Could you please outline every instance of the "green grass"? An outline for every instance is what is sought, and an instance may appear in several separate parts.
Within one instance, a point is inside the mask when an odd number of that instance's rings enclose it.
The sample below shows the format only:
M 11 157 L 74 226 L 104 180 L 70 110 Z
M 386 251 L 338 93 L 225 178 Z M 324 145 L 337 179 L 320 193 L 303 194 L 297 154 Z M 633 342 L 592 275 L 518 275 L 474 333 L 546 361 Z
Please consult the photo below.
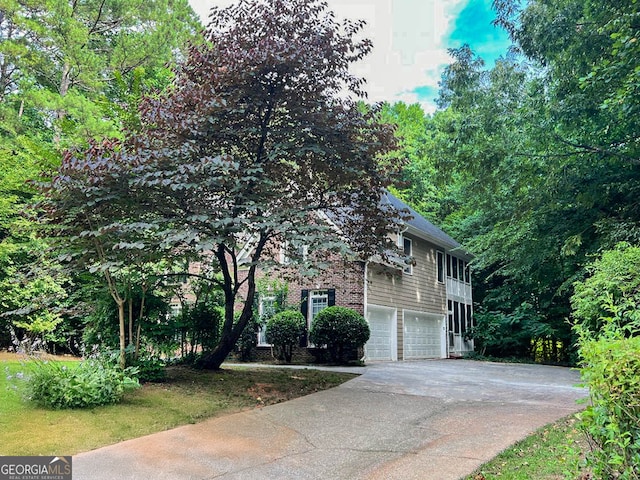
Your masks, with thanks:
M 119 404 L 83 410 L 46 410 L 24 400 L 24 381 L 14 377 L 19 372 L 28 373 L 28 366 L 17 360 L 0 361 L 0 455 L 70 455 L 182 425 L 201 421 L 207 418 L 280 402 L 336 386 L 354 377 L 353 375 L 313 370 L 300 370 L 247 368 L 225 369 L 218 372 L 192 370 L 184 367 L 169 367 L 167 382 L 155 384 L 145 384 L 139 389 L 126 395 L 124 401 Z M 9 374 L 15 378 L 7 380 Z
M 574 480 L 591 478 L 584 467 L 584 454 L 588 449 L 588 445 L 585 435 L 578 427 L 578 420 L 572 415 L 542 428 L 533 434 L 512 446 L 484 465 L 471 475 L 467 476 L 464 480 Z

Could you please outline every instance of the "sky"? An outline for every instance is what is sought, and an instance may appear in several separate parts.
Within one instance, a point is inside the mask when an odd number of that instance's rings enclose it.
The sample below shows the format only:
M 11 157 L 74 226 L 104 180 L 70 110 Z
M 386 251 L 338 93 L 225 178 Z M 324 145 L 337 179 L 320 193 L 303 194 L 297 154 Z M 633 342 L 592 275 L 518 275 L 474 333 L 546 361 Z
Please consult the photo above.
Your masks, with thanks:
M 329 6 L 336 14 L 338 18 L 363 19 L 368 23 L 362 34 L 373 41 L 373 50 L 367 58 L 353 67 L 353 73 L 367 79 L 368 100 L 373 102 L 384 101 L 391 102 L 420 103 L 427 112 L 434 112 L 439 83 L 444 68 L 452 61 L 446 50 L 450 48 L 457 48 L 466 43 L 491 67 L 498 57 L 506 55 L 509 42 L 506 32 L 492 25 L 495 14 L 491 8 L 492 0 L 328 0 Z M 188 0 L 192 7 L 206 25 L 209 10 L 213 5 L 224 6 L 228 5 L 235 0 Z

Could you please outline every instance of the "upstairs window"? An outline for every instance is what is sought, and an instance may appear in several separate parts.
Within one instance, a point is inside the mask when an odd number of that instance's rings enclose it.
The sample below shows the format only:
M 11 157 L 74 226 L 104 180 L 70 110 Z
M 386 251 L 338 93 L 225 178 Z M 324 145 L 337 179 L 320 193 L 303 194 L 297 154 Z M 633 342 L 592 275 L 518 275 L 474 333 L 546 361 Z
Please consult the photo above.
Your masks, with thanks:
M 446 276 L 460 281 L 466 283 L 471 284 L 470 271 L 469 266 L 467 262 L 462 259 L 456 257 L 446 253 Z M 438 275 L 438 279 L 440 278 Z
M 444 283 L 444 252 L 440 251 L 437 251 L 436 254 L 437 277 L 437 281 L 440 283 Z
M 403 250 L 405 257 L 405 262 L 411 262 L 404 268 L 404 272 L 408 274 L 413 274 L 412 255 L 413 255 L 412 250 L 412 240 L 407 238 L 403 238 Z

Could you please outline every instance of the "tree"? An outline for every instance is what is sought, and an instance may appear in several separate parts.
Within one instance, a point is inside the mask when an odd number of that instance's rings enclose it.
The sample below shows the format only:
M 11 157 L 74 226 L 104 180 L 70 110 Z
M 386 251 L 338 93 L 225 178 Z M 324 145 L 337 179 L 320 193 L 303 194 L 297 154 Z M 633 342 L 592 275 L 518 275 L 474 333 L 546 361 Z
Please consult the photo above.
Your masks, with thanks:
M 3 159 L 0 171 L 0 282 L 10 282 L 15 272 L 40 270 L 39 260 L 47 245 L 43 239 L 36 241 L 34 218 L 24 214 L 41 197 L 30 181 L 38 180 L 41 174 L 57 170 L 61 163 L 61 151 L 65 148 L 86 147 L 89 140 L 103 135 L 125 137 L 124 131 L 139 130 L 138 107 L 143 94 L 151 94 L 171 82 L 171 67 L 186 48 L 187 42 L 199 27 L 196 17 L 186 0 L 163 0 L 124 2 L 113 0 L 59 0 L 33 1 L 0 0 L 0 155 Z M 23 308 L 27 305 L 17 305 L 16 301 L 29 303 L 28 299 L 4 289 L 1 295 L 2 310 Z
M 134 166 L 123 154 L 120 142 L 106 141 L 100 145 L 93 144 L 88 150 L 80 152 L 67 151 L 58 172 L 51 180 L 40 185 L 44 198 L 39 205 L 48 223 L 47 234 L 54 240 L 63 260 L 72 271 L 88 270 L 103 276 L 109 293 L 117 305 L 119 330 L 120 366 L 125 368 L 126 330 L 126 308 L 129 307 L 129 341 L 133 344 L 132 279 L 137 277 L 137 282 L 142 290 L 142 303 L 139 310 L 138 322 L 143 318 L 145 293 L 151 286 L 151 277 L 157 277 L 158 269 L 171 272 L 171 263 L 162 263 L 167 251 L 147 240 L 153 236 L 155 226 L 148 221 L 150 214 L 138 209 L 148 204 L 140 192 L 130 188 L 136 173 Z
M 249 321 L 254 301 L 257 269 L 272 266 L 278 246 L 307 245 L 317 262 L 321 262 L 323 253 L 353 254 L 365 258 L 384 251 L 386 236 L 397 229 L 397 214 L 380 204 L 380 195 L 403 164 L 378 160 L 396 146 L 392 127 L 377 121 L 378 107 L 363 112 L 356 103 L 363 81 L 349 74 L 349 64 L 364 57 L 372 47 L 368 40 L 354 40 L 363 22 L 337 22 L 325 3 L 315 0 L 277 0 L 267 3 L 256 0 L 245 0 L 227 8 L 212 10 L 206 43 L 193 47 L 171 90 L 160 98 L 148 98 L 142 112 L 144 134 L 132 138 L 127 149 L 136 173 L 128 189 L 146 191 L 145 209 L 156 217 L 161 244 L 214 262 L 223 279 L 211 278 L 225 293 L 225 316 L 219 345 L 202 360 L 205 367 L 219 368 Z M 238 319 L 234 322 L 234 308 L 244 288 L 244 304 Z M 292 255 L 291 260 L 302 260 L 302 256 Z
M 396 135 L 399 141 L 400 148 L 390 156 L 395 161 L 399 161 L 405 165 L 401 177 L 394 182 L 394 194 L 413 206 L 419 213 L 434 222 L 438 222 L 444 196 L 438 188 L 435 160 L 430 154 L 435 132 L 434 124 L 430 116 L 426 115 L 419 104 L 407 105 L 401 102 L 391 105 L 385 104 L 381 115 L 382 121 L 396 125 Z
M 490 69 L 466 46 L 452 52 L 455 62 L 446 69 L 441 82 L 440 109 L 434 116 L 435 130 L 431 153 L 443 177 L 451 183 L 452 202 L 446 205 L 445 228 L 464 241 L 466 247 L 475 253 L 476 278 L 486 279 L 476 283 L 476 296 L 495 325 L 515 325 L 510 319 L 521 318 L 524 349 L 530 345 L 527 332 L 543 331 L 545 336 L 532 342 L 573 344 L 569 320 L 573 283 L 583 275 L 592 255 L 621 241 L 637 242 L 639 221 L 637 203 L 640 168 L 637 146 L 638 124 L 632 113 L 636 101 L 631 94 L 637 59 L 630 54 L 635 47 L 632 18 L 638 7 L 633 2 L 531 1 L 521 8 L 517 0 L 497 1 L 498 23 L 507 28 L 514 42 L 514 52 Z M 500 327 L 504 336 L 513 336 Z
M 135 77 L 142 75 L 149 79 L 160 76 L 179 48 L 183 48 L 199 27 L 196 15 L 185 0 L 139 0 L 124 2 L 117 0 L 47 0 L 39 2 L 21 2 L 13 0 L 3 0 L 0 19 L 0 34 L 3 40 L 0 67 L 0 98 L 6 100 L 10 96 L 18 100 L 21 110 L 32 105 L 49 115 L 49 124 L 54 127 L 56 144 L 64 148 L 102 136 L 120 136 L 121 118 L 112 115 L 118 111 L 110 107 L 111 102 L 124 105 L 127 97 L 117 96 L 118 90 L 110 88 L 118 78 L 135 83 Z
M 573 316 L 583 327 L 585 331 L 596 335 L 602 329 L 606 319 L 614 318 L 619 328 L 623 330 L 630 325 L 633 325 L 634 334 L 638 334 L 637 330 L 640 325 L 640 247 L 622 243 L 613 249 L 604 251 L 601 256 L 587 267 L 589 276 L 582 281 L 576 282 L 574 295 L 572 297 Z

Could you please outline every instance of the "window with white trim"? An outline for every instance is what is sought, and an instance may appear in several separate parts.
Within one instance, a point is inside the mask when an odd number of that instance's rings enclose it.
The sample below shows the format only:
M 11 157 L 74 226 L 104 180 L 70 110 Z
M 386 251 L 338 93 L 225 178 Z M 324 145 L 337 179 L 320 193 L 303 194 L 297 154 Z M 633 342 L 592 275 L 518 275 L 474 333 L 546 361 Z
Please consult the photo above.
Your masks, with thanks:
M 287 265 L 291 264 L 294 259 L 306 260 L 308 255 L 308 245 L 293 243 L 294 242 L 285 241 L 281 246 L 279 254 L 280 258 L 279 257 L 280 264 Z
M 314 290 L 309 293 L 309 306 L 308 323 L 310 327 L 314 319 L 320 311 L 329 306 L 329 296 L 327 290 Z
M 452 278 L 461 282 L 469 284 L 471 283 L 469 264 L 464 260 L 449 254 L 446 254 L 446 275 L 448 278 Z
M 258 332 L 258 345 L 265 345 L 263 346 L 271 345 L 267 342 L 266 335 L 266 321 L 270 318 L 275 314 L 276 306 L 276 296 L 261 296 L 259 302 L 258 306 L 258 310 L 260 321 L 260 326 Z

